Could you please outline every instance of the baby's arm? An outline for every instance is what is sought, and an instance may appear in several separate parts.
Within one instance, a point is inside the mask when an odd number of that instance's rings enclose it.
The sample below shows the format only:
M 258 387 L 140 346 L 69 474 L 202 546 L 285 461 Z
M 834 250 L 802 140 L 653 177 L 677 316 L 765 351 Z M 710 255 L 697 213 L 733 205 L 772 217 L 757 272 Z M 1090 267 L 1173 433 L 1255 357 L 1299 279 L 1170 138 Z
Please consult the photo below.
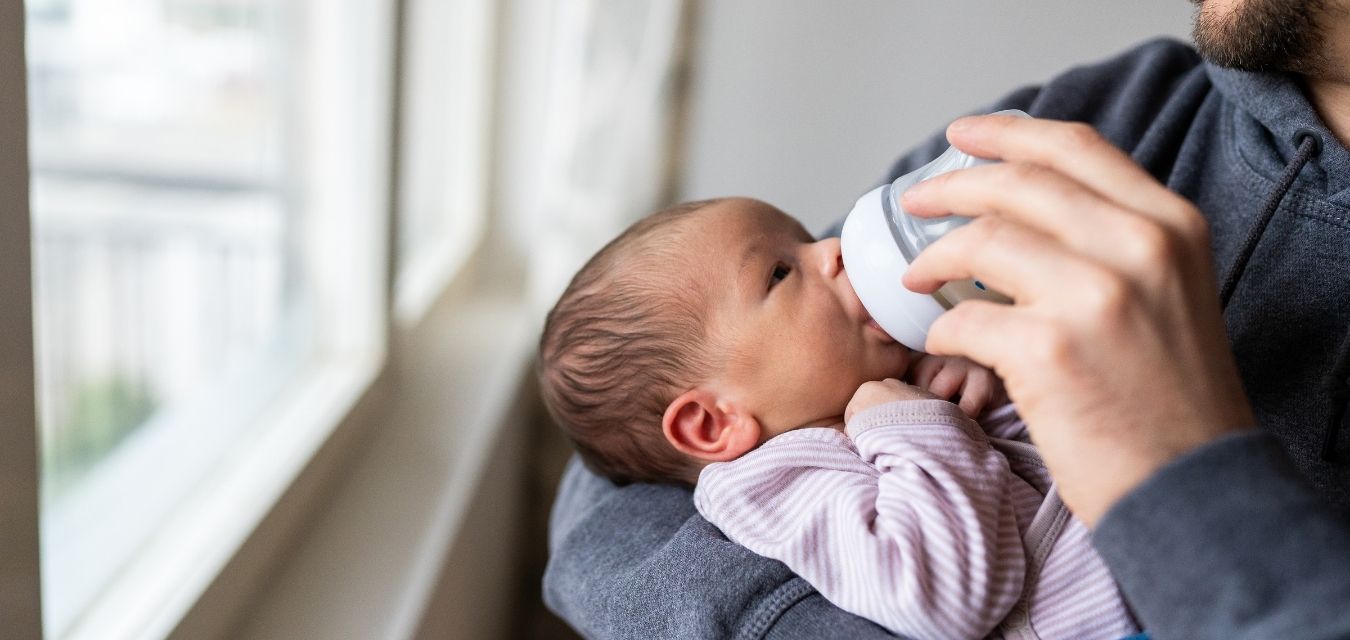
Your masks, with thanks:
M 986 434 L 994 438 L 1021 440 L 1028 440 L 1028 434 L 1026 426 L 1012 403 L 1006 403 L 998 407 L 987 410 L 979 416 L 978 422 Z
M 875 621 L 895 633 L 920 638 L 984 638 L 1005 617 L 1021 593 L 1025 568 L 1024 551 L 1010 502 L 1007 461 L 992 449 L 978 427 L 951 404 L 937 399 L 887 403 L 859 411 L 848 424 L 849 437 L 831 429 L 801 429 L 780 435 L 736 461 L 711 465 L 702 473 L 694 496 L 700 512 L 731 539 L 760 554 L 783 561 L 839 607 Z
M 1010 439 L 1026 439 L 1026 429 L 1008 397 L 1001 381 L 994 372 L 965 358 L 933 355 L 918 353 L 907 375 L 907 381 L 941 399 L 957 402 L 966 414 L 977 419 L 984 431 L 991 437 Z

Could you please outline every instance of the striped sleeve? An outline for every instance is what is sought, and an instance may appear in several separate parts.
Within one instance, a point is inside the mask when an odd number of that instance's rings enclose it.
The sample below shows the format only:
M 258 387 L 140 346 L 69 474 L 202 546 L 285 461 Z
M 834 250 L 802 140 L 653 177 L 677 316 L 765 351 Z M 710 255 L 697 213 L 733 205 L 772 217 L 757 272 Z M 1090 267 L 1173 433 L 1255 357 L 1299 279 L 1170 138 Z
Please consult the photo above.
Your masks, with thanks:
M 832 429 L 801 429 L 782 434 L 735 461 L 710 465 L 701 474 L 694 498 L 701 513 L 732 540 L 760 554 L 781 560 L 839 607 L 875 621 L 896 634 L 919 638 L 963 638 L 987 636 L 1006 616 L 1022 591 L 1026 561 L 1009 494 L 1009 472 L 1006 460 L 991 447 L 978 426 L 945 401 L 904 401 L 880 405 L 856 414 L 845 434 Z
M 978 423 L 989 437 L 1014 440 L 1029 441 L 1025 423 L 1021 420 L 1014 404 L 1009 402 L 989 409 L 979 416 Z

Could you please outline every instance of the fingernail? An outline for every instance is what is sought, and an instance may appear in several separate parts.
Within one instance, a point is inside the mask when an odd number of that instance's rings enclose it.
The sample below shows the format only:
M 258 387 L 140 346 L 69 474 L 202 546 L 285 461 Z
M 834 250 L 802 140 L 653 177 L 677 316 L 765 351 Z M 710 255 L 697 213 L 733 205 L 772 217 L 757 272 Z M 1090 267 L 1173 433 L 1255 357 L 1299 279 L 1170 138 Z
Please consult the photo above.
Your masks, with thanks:
M 902 204 L 908 205 L 917 204 L 923 196 L 926 186 L 924 182 L 920 182 L 907 188 L 902 194 L 901 198 Z
M 949 127 L 949 132 L 958 132 L 970 129 L 974 124 L 974 117 L 963 117 L 951 123 Z
M 904 288 L 913 291 L 915 285 L 911 283 L 912 278 L 908 270 L 902 277 L 901 283 Z M 912 270 L 912 264 L 911 267 Z

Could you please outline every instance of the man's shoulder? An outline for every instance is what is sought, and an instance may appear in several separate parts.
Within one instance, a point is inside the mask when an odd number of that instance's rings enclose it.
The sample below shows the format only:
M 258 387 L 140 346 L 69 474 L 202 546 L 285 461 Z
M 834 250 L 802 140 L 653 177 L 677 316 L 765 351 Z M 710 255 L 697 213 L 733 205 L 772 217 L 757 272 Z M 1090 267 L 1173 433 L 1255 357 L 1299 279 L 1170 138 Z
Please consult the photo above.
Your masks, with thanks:
M 1083 65 L 1077 68 L 1114 65 L 1167 68 L 1172 67 L 1190 68 L 1203 64 L 1203 60 L 1191 44 L 1166 36 L 1149 39 L 1134 45 L 1127 49 L 1098 63 Z
M 1072 67 L 1036 89 L 1027 110 L 1033 116 L 1090 123 L 1120 148 L 1130 150 L 1145 132 L 1156 125 L 1159 119 L 1185 118 L 1208 92 L 1211 86 L 1201 56 L 1187 44 L 1170 38 L 1155 38 L 1099 61 Z
M 1041 84 L 1024 86 L 970 113 L 989 113 L 1009 109 L 1017 109 L 1039 118 L 1084 122 L 1092 125 L 1117 147 L 1131 152 L 1149 129 L 1161 121 L 1176 123 L 1194 113 L 1193 107 L 1204 97 L 1210 87 L 1201 56 L 1187 44 L 1172 38 L 1154 38 L 1098 61 L 1072 67 Z M 947 147 L 945 132 L 939 131 L 893 163 L 883 182 L 888 182 L 932 160 Z M 836 236 L 841 222 L 825 232 Z
M 674 485 L 638 484 L 619 487 L 589 472 L 575 456 L 563 478 L 550 526 L 550 558 L 544 581 L 544 598 L 549 607 L 588 637 L 720 637 L 776 619 L 785 609 L 812 591 L 783 564 L 757 555 L 731 542 L 696 512 L 689 489 Z M 700 616 L 688 616 L 689 611 L 700 611 Z
M 1165 95 L 1175 84 L 1174 80 L 1198 72 L 1203 73 L 1203 60 L 1189 44 L 1170 38 L 1155 38 L 1136 45 L 1124 51 L 1098 61 L 1071 67 L 1048 83 L 1047 88 L 1076 89 L 1092 102 L 1099 104 L 1109 102 L 1112 98 L 1138 100 L 1153 95 Z

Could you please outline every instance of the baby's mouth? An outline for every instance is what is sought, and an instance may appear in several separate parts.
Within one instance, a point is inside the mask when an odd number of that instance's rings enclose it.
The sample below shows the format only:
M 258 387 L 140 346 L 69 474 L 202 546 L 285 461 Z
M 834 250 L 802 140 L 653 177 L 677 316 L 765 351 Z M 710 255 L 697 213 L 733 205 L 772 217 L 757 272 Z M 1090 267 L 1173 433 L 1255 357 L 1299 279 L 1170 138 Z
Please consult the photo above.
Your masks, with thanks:
M 883 339 L 884 343 L 889 344 L 896 342 L 883 328 L 864 310 L 864 316 L 867 318 L 865 324 L 875 330 Z
M 847 286 L 850 294 L 857 303 L 857 307 L 862 317 L 865 321 L 864 324 L 873 329 L 881 336 L 885 344 L 895 343 L 895 341 L 871 316 L 857 295 L 850 282 Z M 848 275 L 845 271 L 843 275 L 846 280 Z M 841 271 L 842 269 L 842 258 L 841 260 Z

